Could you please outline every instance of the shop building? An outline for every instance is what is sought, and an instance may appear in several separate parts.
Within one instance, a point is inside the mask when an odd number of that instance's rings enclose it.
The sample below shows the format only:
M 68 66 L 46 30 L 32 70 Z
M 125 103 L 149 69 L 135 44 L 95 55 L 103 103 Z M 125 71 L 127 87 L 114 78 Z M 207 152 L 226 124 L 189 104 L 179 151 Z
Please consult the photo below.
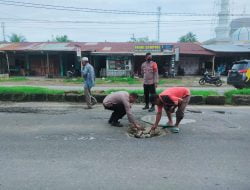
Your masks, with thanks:
M 46 76 L 61 77 L 66 76 L 67 71 L 74 69 L 80 71 L 80 57 L 85 56 L 89 58 L 90 62 L 94 66 L 97 77 L 118 76 L 126 76 L 141 75 L 141 65 L 145 60 L 145 55 L 147 52 L 151 52 L 153 56 L 153 60 L 157 62 L 160 75 L 163 75 L 169 71 L 173 59 L 178 57 L 174 63 L 175 72 L 178 74 L 178 70 L 183 70 L 186 75 L 195 75 L 199 74 L 204 64 L 212 64 L 214 53 L 205 49 L 198 44 L 194 43 L 141 43 L 119 42 L 101 42 L 97 43 L 89 42 L 72 42 L 66 43 L 44 42 L 27 42 L 23 43 L 4 43 L 0 44 L 0 73 L 9 73 L 12 75 L 39 76 Z

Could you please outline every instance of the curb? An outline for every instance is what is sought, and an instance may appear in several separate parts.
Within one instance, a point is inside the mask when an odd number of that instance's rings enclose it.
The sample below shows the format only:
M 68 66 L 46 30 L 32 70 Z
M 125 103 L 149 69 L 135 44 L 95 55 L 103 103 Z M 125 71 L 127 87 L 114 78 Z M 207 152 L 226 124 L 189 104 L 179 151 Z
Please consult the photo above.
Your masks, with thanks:
M 235 105 L 250 105 L 250 95 L 233 95 L 232 98 L 232 104 Z
M 85 100 L 84 95 L 80 94 L 69 93 L 63 94 L 31 94 L 18 93 L 14 94 L 0 94 L 0 101 L 4 101 L 23 102 L 84 102 Z M 205 97 L 201 96 L 191 96 L 190 103 L 188 104 L 193 105 L 225 105 L 226 101 L 226 97 L 224 96 L 209 96 Z M 235 105 L 250 105 L 250 95 L 234 95 L 232 98 L 232 104 Z M 94 95 L 93 95 L 97 100 L 98 103 L 102 103 L 104 98 L 106 97 L 106 95 L 96 94 Z M 143 103 L 144 99 L 143 95 L 142 95 L 138 98 L 136 103 Z

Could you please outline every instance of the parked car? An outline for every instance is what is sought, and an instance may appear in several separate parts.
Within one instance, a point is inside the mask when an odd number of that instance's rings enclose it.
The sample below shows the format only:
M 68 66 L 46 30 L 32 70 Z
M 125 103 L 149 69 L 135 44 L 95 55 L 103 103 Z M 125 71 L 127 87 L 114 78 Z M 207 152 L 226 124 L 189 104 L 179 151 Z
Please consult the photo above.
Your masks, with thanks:
M 250 68 L 250 60 L 242 60 L 234 63 L 231 70 L 229 70 L 227 79 L 227 83 L 234 86 L 235 88 L 239 88 L 250 87 L 250 80 L 248 80 L 247 73 Z

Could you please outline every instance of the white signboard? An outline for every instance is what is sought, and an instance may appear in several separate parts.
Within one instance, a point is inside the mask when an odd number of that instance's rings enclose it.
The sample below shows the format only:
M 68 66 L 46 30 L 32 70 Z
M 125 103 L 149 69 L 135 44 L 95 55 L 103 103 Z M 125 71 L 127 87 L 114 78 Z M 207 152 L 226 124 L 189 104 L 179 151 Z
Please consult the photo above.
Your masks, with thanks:
M 176 48 L 175 49 L 175 61 L 179 61 L 180 48 L 178 47 Z
M 76 48 L 77 53 L 77 57 L 81 57 L 81 48 L 79 47 Z

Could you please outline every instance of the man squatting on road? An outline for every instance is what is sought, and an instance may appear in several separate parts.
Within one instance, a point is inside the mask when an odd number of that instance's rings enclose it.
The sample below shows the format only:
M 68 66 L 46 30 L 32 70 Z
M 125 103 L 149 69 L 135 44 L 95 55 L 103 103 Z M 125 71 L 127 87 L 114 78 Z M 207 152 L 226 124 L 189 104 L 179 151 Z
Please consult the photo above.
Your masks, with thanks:
M 133 127 L 138 129 L 141 130 L 142 128 L 137 124 L 135 119 L 131 111 L 131 104 L 133 104 L 136 100 L 138 97 L 138 95 L 134 93 L 129 94 L 128 92 L 122 91 L 118 91 L 120 92 L 115 92 L 109 95 L 107 95 L 103 101 L 103 105 L 105 109 L 112 110 L 113 112 L 108 122 L 113 126 L 119 127 L 123 127 L 122 126 L 119 121 L 120 118 L 121 120 L 126 113 L 129 121 L 133 126 Z
M 91 89 L 95 84 L 95 74 L 93 66 L 89 63 L 89 61 L 87 57 L 83 57 L 81 60 L 81 72 L 84 78 L 84 90 L 85 100 L 87 104 L 86 110 L 87 109 L 92 109 L 91 96 Z
M 151 102 L 156 105 L 157 105 L 158 109 L 156 116 L 156 120 L 154 125 L 152 126 L 151 130 L 155 130 L 157 128 L 162 116 L 162 109 L 164 108 L 166 112 L 169 121 L 168 121 L 167 125 L 172 127 L 171 130 L 172 132 L 177 133 L 179 132 L 179 124 L 184 117 L 184 113 L 185 109 L 189 102 L 190 98 L 190 90 L 184 87 L 171 87 L 173 88 L 169 88 L 158 95 L 152 95 L 150 98 L 150 102 Z M 174 113 L 176 108 L 177 108 L 176 115 L 176 122 L 174 126 L 172 118 L 172 113 Z
M 144 110 L 149 109 L 148 111 L 151 112 L 155 111 L 154 104 L 152 104 L 150 110 L 149 107 L 149 95 L 156 94 L 156 90 L 159 78 L 158 73 L 158 67 L 156 63 L 157 62 L 152 61 L 152 57 L 151 53 L 147 53 L 146 56 L 146 61 L 142 64 L 141 69 L 141 73 L 143 76 L 143 83 L 144 91 L 145 105 Z

